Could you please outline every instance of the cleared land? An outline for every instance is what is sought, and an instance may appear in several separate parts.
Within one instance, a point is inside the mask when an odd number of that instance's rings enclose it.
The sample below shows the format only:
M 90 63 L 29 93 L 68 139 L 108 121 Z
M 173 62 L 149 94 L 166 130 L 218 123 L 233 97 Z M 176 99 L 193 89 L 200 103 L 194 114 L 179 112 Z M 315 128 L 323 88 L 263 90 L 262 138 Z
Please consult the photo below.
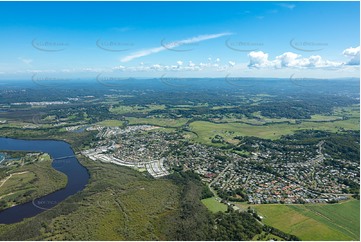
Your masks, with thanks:
M 360 236 L 360 221 L 359 217 L 360 211 L 360 201 L 353 199 L 344 203 L 336 204 L 316 205 L 312 204 L 304 205 L 287 205 L 273 204 L 251 205 L 251 207 L 255 208 L 259 215 L 263 216 L 263 222 L 287 233 L 293 234 L 304 240 L 359 240 Z M 244 208 L 249 205 L 241 205 Z
M 165 127 L 180 127 L 184 125 L 189 120 L 185 118 L 174 119 L 160 118 L 139 118 L 129 117 L 125 119 L 128 120 L 128 121 L 130 125 L 139 124 L 147 124 Z
M 119 106 L 110 108 L 109 111 L 116 114 L 137 113 L 147 113 L 154 110 L 160 110 L 165 109 L 165 105 L 148 105 L 146 106 Z
M 223 212 L 227 211 L 227 205 L 224 204 L 218 201 L 217 201 L 215 197 L 210 197 L 212 198 L 201 199 L 202 203 L 212 212 L 216 213 L 217 212 Z
M 118 127 L 123 126 L 124 122 L 123 121 L 115 120 L 106 120 L 96 123 L 97 125 L 111 127 Z

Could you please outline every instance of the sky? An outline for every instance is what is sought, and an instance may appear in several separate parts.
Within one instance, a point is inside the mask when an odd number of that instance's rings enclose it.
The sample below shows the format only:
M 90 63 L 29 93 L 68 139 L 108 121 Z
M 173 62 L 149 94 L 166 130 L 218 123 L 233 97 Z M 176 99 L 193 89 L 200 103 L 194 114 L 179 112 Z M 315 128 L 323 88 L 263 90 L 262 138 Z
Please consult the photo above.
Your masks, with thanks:
M 360 77 L 360 13 L 359 2 L 0 2 L 0 79 L 28 79 L 36 76 L 40 78 L 95 78 L 101 74 L 111 77 L 158 78 L 166 76 L 183 77 L 273 77 L 286 78 L 291 76 L 321 78 Z

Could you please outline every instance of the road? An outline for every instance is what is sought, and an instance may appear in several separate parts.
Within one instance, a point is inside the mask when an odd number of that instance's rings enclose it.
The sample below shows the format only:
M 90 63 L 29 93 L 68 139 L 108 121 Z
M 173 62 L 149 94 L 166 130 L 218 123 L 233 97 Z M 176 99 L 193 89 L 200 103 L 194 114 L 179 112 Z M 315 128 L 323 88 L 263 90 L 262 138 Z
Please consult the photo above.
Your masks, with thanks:
M 230 164 L 228 164 L 226 168 L 218 174 L 218 176 L 208 185 L 211 186 L 214 182 L 218 181 L 218 180 L 225 172 L 226 171 L 230 168 L 231 165 L 232 167 L 233 163 L 232 161 Z
M 23 171 L 25 172 L 21 172 L 10 174 L 8 177 L 4 178 L 1 182 L 3 183 L 0 184 L 0 188 L 5 184 L 8 179 L 9 179 L 14 175 L 19 175 L 24 174 L 29 172 L 27 171 Z

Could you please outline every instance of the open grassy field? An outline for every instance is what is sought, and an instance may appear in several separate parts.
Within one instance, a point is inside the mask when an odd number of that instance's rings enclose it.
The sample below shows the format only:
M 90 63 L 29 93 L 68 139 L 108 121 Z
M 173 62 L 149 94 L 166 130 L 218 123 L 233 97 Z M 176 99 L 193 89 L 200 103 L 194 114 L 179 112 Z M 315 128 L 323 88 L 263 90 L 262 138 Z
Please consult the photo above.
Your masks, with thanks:
M 149 105 L 145 107 L 141 106 L 120 106 L 112 108 L 111 107 L 109 111 L 116 114 L 135 113 L 146 113 L 155 110 L 160 110 L 165 109 L 165 106 L 163 105 Z
M 189 119 L 183 118 L 176 119 L 158 118 L 141 118 L 129 117 L 125 119 L 128 120 L 130 125 L 139 124 L 147 124 L 159 126 L 168 127 L 180 127 L 185 124 L 188 120 Z
M 342 117 L 338 116 L 335 116 L 331 115 L 333 116 L 322 115 L 316 114 L 318 115 L 313 115 L 311 116 L 311 120 L 309 121 L 331 121 L 342 120 Z
M 263 222 L 287 233 L 293 234 L 304 240 L 359 240 L 360 236 L 360 221 L 359 217 L 360 211 L 360 201 L 352 199 L 343 203 L 337 204 L 320 204 L 292 205 L 269 204 L 255 205 L 251 205 L 251 207 L 255 208 L 259 215 L 264 217 Z M 241 205 L 245 207 L 249 205 Z
M 341 116 L 352 117 L 359 118 L 360 116 L 360 106 L 359 104 L 355 104 L 347 107 L 338 107 L 334 109 L 333 114 L 336 115 Z
M 227 205 L 224 204 L 218 201 L 217 201 L 215 197 L 210 197 L 212 198 L 201 199 L 202 202 L 210 211 L 215 213 L 220 211 L 223 212 L 227 211 Z
M 212 119 L 212 122 L 217 123 L 243 123 L 253 125 L 261 125 L 278 123 L 282 123 L 286 122 L 295 123 L 295 120 L 293 119 L 282 118 L 278 119 L 274 118 L 268 118 L 261 116 L 255 116 L 259 118 L 258 119 L 254 118 L 249 118 L 245 117 L 239 118 L 234 117 L 230 117 L 216 118 Z
M 115 120 L 106 120 L 96 123 L 97 125 L 109 127 L 118 127 L 123 126 L 124 122 L 123 121 Z
M 227 123 L 217 124 L 205 121 L 197 121 L 190 123 L 190 129 L 199 135 L 195 140 L 195 141 L 207 144 L 212 144 L 211 140 L 215 135 L 219 135 L 229 142 L 233 142 L 233 138 L 236 136 L 253 136 L 268 139 L 277 139 L 284 135 L 291 134 L 298 130 L 305 130 L 309 129 L 320 130 L 335 132 L 339 131 L 340 129 L 351 130 L 359 130 L 360 122 L 358 118 L 349 118 L 351 119 L 331 122 L 303 122 L 299 124 L 294 124 L 280 123 L 257 126 L 241 123 Z

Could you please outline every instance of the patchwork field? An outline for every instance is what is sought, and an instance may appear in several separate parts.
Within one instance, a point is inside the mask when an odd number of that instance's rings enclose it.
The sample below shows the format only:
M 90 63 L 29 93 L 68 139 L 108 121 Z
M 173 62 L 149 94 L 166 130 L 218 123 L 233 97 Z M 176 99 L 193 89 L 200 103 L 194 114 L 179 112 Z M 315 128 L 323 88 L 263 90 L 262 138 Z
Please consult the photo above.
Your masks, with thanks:
M 110 108 L 110 110 L 109 111 L 116 114 L 135 113 L 146 113 L 155 110 L 160 110 L 165 109 L 165 106 L 163 105 L 150 105 L 146 106 L 118 106 L 114 108 Z
M 185 124 L 189 120 L 185 118 L 174 119 L 160 118 L 141 118 L 129 117 L 125 119 L 128 120 L 128 121 L 130 125 L 139 124 L 147 124 L 160 126 L 167 127 L 180 127 Z
M 268 139 L 277 139 L 284 135 L 291 134 L 298 130 L 304 130 L 308 129 L 321 130 L 333 132 L 336 132 L 342 129 L 349 130 L 359 130 L 360 123 L 359 118 L 349 118 L 351 119 L 329 122 L 303 122 L 299 124 L 278 123 L 259 126 L 256 126 L 243 123 L 224 123 L 220 124 L 204 121 L 197 121 L 190 123 L 190 129 L 194 132 L 198 134 L 198 136 L 195 141 L 207 144 L 212 144 L 211 140 L 215 135 L 219 135 L 229 142 L 234 142 L 233 138 L 236 136 L 253 136 Z

